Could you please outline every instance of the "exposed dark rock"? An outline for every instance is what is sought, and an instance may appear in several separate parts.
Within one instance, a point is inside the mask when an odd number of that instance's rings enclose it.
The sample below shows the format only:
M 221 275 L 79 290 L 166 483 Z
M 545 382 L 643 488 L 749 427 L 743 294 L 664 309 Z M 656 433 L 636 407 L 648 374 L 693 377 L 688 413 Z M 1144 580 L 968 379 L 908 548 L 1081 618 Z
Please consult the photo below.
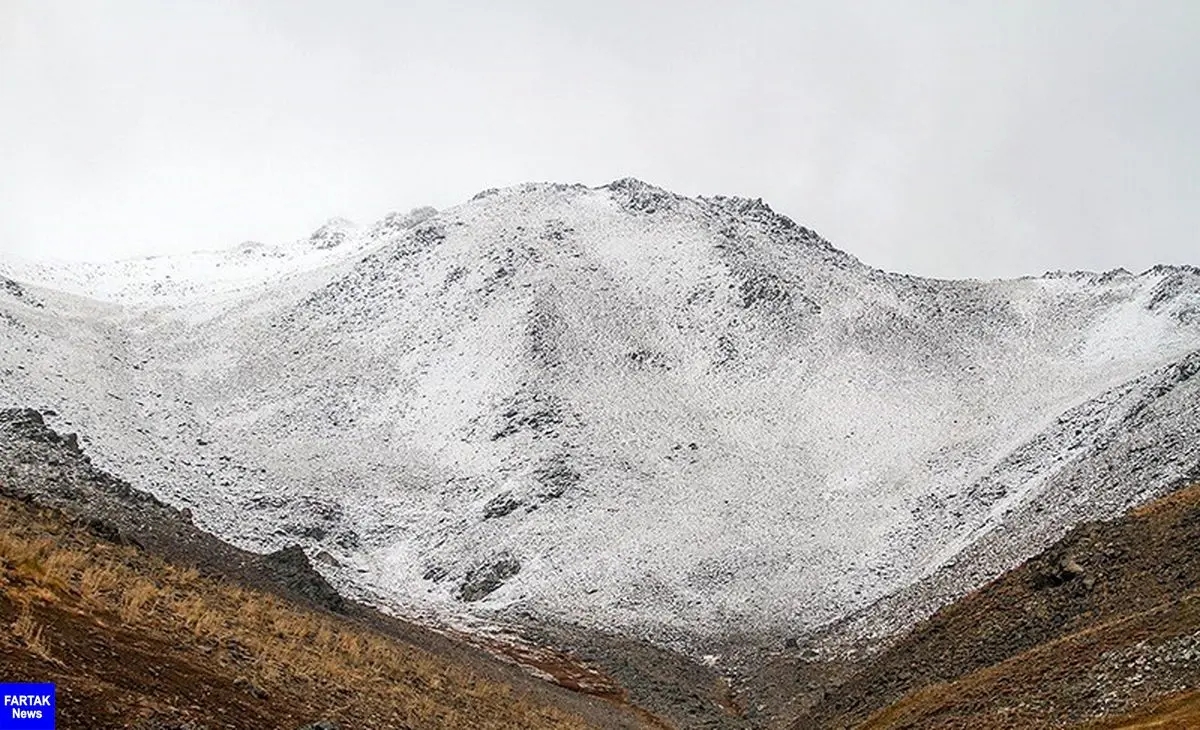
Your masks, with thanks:
M 637 369 L 658 370 L 669 369 L 669 367 L 666 356 L 662 353 L 643 348 L 627 353 L 626 357 Z
M 513 512 L 520 506 L 521 502 L 513 497 L 511 493 L 506 492 L 491 499 L 484 507 L 484 519 L 493 519 L 503 517 Z
M 312 246 L 318 249 L 330 249 L 342 245 L 348 238 L 347 229 L 350 225 L 349 221 L 342 219 L 334 219 L 323 225 L 311 234 L 309 241 Z
M 275 579 L 283 583 L 287 588 L 314 603 L 334 611 L 341 611 L 344 606 L 344 600 L 312 566 L 305 553 L 299 546 L 293 545 L 262 557 L 262 562 L 270 569 Z
M 555 499 L 561 497 L 564 493 L 582 480 L 582 475 L 571 466 L 567 456 L 560 454 L 553 457 L 537 468 L 534 472 L 534 476 L 543 488 L 537 496 L 543 499 Z
M 541 300 L 536 303 L 529 315 L 526 327 L 526 338 L 529 350 L 536 362 L 544 367 L 551 368 L 560 364 L 560 343 L 567 329 L 565 322 L 554 301 L 550 300 Z
M 435 216 L 437 212 L 436 208 L 426 207 L 415 208 L 408 213 L 391 212 L 373 226 L 369 235 L 374 238 L 388 238 L 404 232 Z
M 464 279 L 468 273 L 467 268 L 462 266 L 456 266 L 448 272 L 442 286 L 447 288 L 452 284 L 453 284 Z
M 556 436 L 558 426 L 562 425 L 566 419 L 562 406 L 558 400 L 551 396 L 535 395 L 521 400 L 502 413 L 502 424 L 492 435 L 492 440 L 498 440 L 525 431 L 531 433 L 535 438 Z
M 614 199 L 627 211 L 634 213 L 649 215 L 678 208 L 680 198 L 670 192 L 633 178 L 623 178 L 614 181 L 603 187 L 612 192 Z
M 5 293 L 29 305 L 40 308 L 44 307 L 44 303 L 31 296 L 22 285 L 15 281 L 6 277 L 0 276 L 0 293 Z
M 1153 290 L 1145 306 L 1149 311 L 1155 311 L 1176 297 L 1185 290 L 1189 278 L 1182 272 L 1175 272 L 1164 278 Z
M 716 344 L 716 357 L 714 363 L 718 367 L 731 364 L 739 358 L 740 352 L 739 348 L 733 337 L 728 334 L 722 334 L 718 336 Z
M 13 280 L 0 276 L 0 291 L 4 291 L 12 296 L 19 298 L 23 297 L 25 293 L 23 288 L 20 284 Z
M 727 238 L 736 245 L 739 230 L 755 230 L 777 241 L 813 246 L 831 252 L 835 251 L 832 245 L 813 230 L 797 224 L 790 218 L 776 212 L 760 199 L 750 199 L 735 197 L 716 196 L 699 199 L 708 204 L 707 213 L 718 221 Z
M 545 228 L 541 235 L 541 239 L 545 241 L 560 242 L 564 241 L 569 235 L 575 233 L 574 229 L 568 226 L 561 219 L 553 219 L 546 222 Z
M 441 242 L 445 237 L 444 230 L 439 226 L 427 224 L 414 229 L 412 236 L 413 240 L 424 246 L 431 246 Z
M 459 598 L 465 602 L 472 602 L 480 600 L 498 589 L 510 578 L 519 573 L 521 567 L 519 562 L 511 556 L 506 556 L 494 562 L 474 568 L 467 573 L 459 588 Z

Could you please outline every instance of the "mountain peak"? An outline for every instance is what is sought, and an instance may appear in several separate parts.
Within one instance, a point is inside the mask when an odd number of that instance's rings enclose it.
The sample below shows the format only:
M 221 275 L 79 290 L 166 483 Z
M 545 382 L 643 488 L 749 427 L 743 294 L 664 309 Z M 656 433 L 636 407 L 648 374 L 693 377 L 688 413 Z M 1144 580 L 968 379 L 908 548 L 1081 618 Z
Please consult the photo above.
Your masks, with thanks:
M 1163 269 L 1157 277 L 966 282 L 880 275 L 755 197 L 684 197 L 632 177 L 595 187 L 533 182 L 484 193 L 439 214 L 433 207 L 393 213 L 357 232 L 347 221 L 331 220 L 308 239 L 247 254 L 227 251 L 85 271 L 78 289 L 112 286 L 133 315 L 114 324 L 110 310 L 39 288 L 46 309 L 35 311 L 16 296 L 0 296 L 0 368 L 13 399 L 53 406 L 87 428 L 128 474 L 244 545 L 271 551 L 293 541 L 337 559 L 327 570 L 342 583 L 399 603 L 484 615 L 510 607 L 608 630 L 668 630 L 704 642 L 734 631 L 808 630 L 842 618 L 958 559 L 952 590 L 967 590 L 1081 519 L 1099 518 L 1157 490 L 1195 452 L 1194 389 L 1172 368 L 1200 343 L 1200 301 L 1188 269 Z M 1172 435 L 1144 446 L 1132 425 L 1152 412 Z M 71 311 L 71 328 L 57 327 L 46 314 Z M 986 537 L 995 550 L 957 556 Z M 170 406 L 146 400 L 147 392 L 173 394 Z
M 335 248 L 345 243 L 348 238 L 357 228 L 353 222 L 347 219 L 335 216 L 327 221 L 310 235 L 308 242 L 312 247 L 319 249 L 328 249 Z
M 369 231 L 369 237 L 374 238 L 387 237 L 413 228 L 437 215 L 439 211 L 431 206 L 413 207 L 408 213 L 402 213 L 395 211 L 388 214 L 373 225 Z

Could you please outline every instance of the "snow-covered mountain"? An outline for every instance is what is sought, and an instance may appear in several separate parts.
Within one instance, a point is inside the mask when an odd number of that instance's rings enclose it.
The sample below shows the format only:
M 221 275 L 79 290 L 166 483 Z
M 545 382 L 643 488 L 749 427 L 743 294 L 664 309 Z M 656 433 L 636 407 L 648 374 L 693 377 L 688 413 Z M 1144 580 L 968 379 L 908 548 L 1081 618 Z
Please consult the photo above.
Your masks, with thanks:
M 335 584 L 405 611 L 514 621 L 556 619 L 700 650 L 734 636 L 765 641 L 853 618 L 862 631 L 893 630 L 1030 555 L 1081 520 L 1108 516 L 1166 489 L 1200 462 L 1200 269 L 1162 266 L 1143 273 L 1063 273 L 1010 281 L 939 281 L 874 270 L 756 200 L 683 197 L 627 178 L 604 186 L 533 184 L 483 193 L 448 211 L 421 209 L 362 228 L 334 220 L 306 241 L 104 265 L 45 265 L 0 261 L 0 377 L 4 403 L 52 409 L 57 427 L 79 430 L 102 465 L 194 513 L 197 523 L 242 546 L 267 550 L 300 542 Z

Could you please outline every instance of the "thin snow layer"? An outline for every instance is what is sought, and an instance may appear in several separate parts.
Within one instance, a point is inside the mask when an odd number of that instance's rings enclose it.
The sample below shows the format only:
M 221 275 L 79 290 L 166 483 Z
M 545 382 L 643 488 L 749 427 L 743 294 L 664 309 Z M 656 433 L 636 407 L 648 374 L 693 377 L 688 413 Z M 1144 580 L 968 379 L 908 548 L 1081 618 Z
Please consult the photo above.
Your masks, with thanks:
M 282 245 L 270 245 L 248 240 L 232 249 L 196 252 L 175 256 L 154 256 L 103 263 L 28 260 L 16 258 L 0 262 L 0 276 L 107 302 L 146 308 L 156 306 L 175 308 L 186 301 L 194 310 L 202 299 L 209 304 L 203 311 L 269 284 L 347 257 L 394 231 L 410 228 L 437 211 L 420 207 L 407 215 L 393 214 L 368 231 L 358 231 L 353 222 L 340 218 L 330 219 L 308 238 Z
M 985 541 L 1011 565 L 1076 520 L 1105 516 L 1162 489 L 1200 459 L 1193 400 L 1153 379 L 1200 349 L 1200 272 L 1167 266 L 1144 273 L 1065 274 L 1011 281 L 934 281 L 873 270 L 755 200 L 682 198 L 637 181 L 621 180 L 604 187 L 529 185 L 485 193 L 440 215 L 426 209 L 260 254 L 229 251 L 134 266 L 39 269 L 8 265 L 11 288 L 0 287 L 0 366 L 8 402 L 56 410 L 62 426 L 81 430 L 104 465 L 195 513 L 198 523 L 243 546 L 267 550 L 299 542 L 337 585 L 404 611 L 485 620 L 557 619 L 696 648 L 736 634 L 766 637 L 803 632 L 848 617 L 970 558 L 949 592 L 967 590 L 1003 567 L 970 552 Z M 1063 472 L 1100 458 L 1108 434 L 1134 431 L 1153 402 L 1173 428 L 1174 460 L 1081 503 Z M 1129 458 L 1160 459 L 1154 448 Z

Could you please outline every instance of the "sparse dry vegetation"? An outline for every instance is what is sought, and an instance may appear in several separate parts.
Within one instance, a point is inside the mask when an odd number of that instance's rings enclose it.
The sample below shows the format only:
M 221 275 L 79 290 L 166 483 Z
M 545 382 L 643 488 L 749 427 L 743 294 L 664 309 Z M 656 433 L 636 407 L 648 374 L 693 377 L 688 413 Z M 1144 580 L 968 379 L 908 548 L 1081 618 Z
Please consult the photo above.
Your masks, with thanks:
M 1200 553 L 1195 552 L 1200 528 L 1200 485 L 1194 484 L 1135 509 L 1118 520 L 1082 526 L 1040 556 L 936 614 L 876 660 L 877 664 L 838 689 L 843 693 L 827 705 L 839 709 L 795 727 L 921 728 L 1060 727 L 1101 728 L 1200 728 L 1200 667 L 1195 660 L 1200 633 Z M 1046 575 L 1058 576 L 1066 556 L 1083 556 L 1091 581 L 1046 581 Z M 865 696 L 875 703 L 869 714 L 862 712 Z
M 1200 727 L 1200 690 L 1180 694 L 1130 715 L 1098 722 L 1087 726 L 1085 730 L 1193 730 Z
M 33 618 L 28 606 L 25 607 L 11 627 L 13 637 L 17 640 L 27 649 L 43 659 L 52 659 L 43 637 L 44 627 L 38 624 Z
M 471 670 L 336 616 L 298 607 L 277 597 L 199 575 L 195 569 L 176 567 L 132 548 L 107 544 L 47 513 L 36 514 L 27 506 L 0 499 L 0 588 L 9 607 L 17 611 L 8 642 L 47 661 L 54 661 L 54 638 L 37 619 L 39 608 L 54 604 L 101 626 L 109 624 L 194 651 L 209 665 L 223 668 L 261 697 L 277 692 L 336 698 L 328 712 L 351 727 L 469 728 L 482 729 L 582 728 L 584 722 L 557 710 L 533 705 L 503 684 L 479 678 Z
M 1047 709 L 1074 677 L 1082 676 L 1108 652 L 1191 633 L 1200 625 L 1200 594 L 1193 594 L 1146 611 L 1095 626 L 1025 652 L 1002 663 L 970 674 L 950 683 L 941 683 L 923 688 L 875 714 L 859 727 L 874 730 L 889 728 L 914 727 L 1036 727 L 1047 722 Z M 1110 728 L 1127 727 L 1198 727 L 1194 725 L 1153 724 L 1152 717 L 1174 717 L 1179 708 L 1172 707 L 1170 713 L 1147 715 L 1137 722 L 1132 720 L 1085 726 Z M 1039 697 L 1038 687 L 1058 688 L 1048 697 Z

